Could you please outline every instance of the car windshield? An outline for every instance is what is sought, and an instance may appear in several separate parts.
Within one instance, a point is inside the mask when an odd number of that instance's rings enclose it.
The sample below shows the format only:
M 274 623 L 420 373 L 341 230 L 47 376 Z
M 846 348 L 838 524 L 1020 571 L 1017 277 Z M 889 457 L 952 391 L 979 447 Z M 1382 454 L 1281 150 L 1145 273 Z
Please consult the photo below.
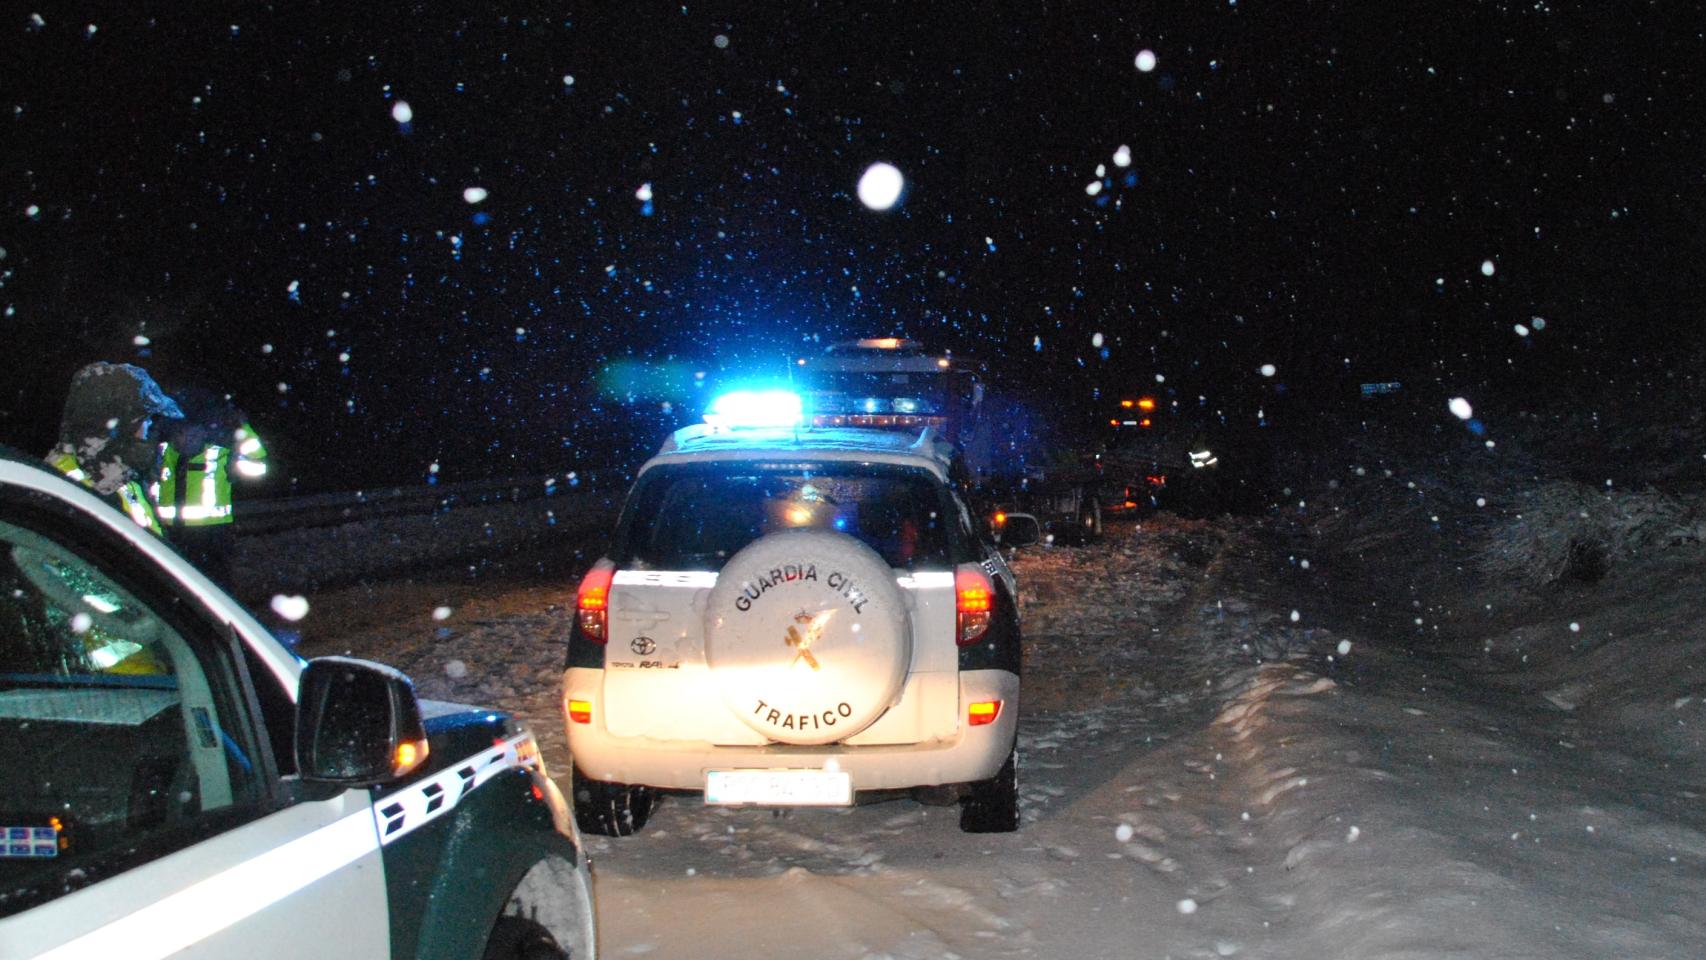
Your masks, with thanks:
M 617 563 L 631 568 L 669 570 L 717 570 L 738 550 L 767 533 L 790 529 L 824 529 L 847 533 L 877 552 L 892 567 L 904 569 L 947 565 L 950 557 L 950 514 L 940 483 L 923 470 L 880 466 L 741 463 L 664 466 L 648 471 L 639 481 L 625 509 L 618 536 Z

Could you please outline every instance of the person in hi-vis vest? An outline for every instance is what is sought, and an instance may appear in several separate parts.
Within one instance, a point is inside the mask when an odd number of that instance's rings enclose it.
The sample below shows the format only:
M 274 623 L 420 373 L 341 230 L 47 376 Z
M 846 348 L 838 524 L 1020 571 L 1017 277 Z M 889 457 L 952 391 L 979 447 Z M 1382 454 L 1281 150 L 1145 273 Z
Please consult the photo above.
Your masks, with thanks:
M 159 535 L 162 531 L 154 506 L 143 487 L 157 469 L 158 438 L 183 416 L 178 406 L 140 366 L 99 361 L 85 365 L 73 376 L 62 418 L 58 442 L 44 460 L 71 479 L 113 499 L 118 508 L 139 525 Z
M 158 515 L 167 535 L 205 573 L 217 581 L 228 583 L 233 515 L 232 473 L 243 479 L 265 476 L 267 449 L 246 419 L 226 396 L 191 386 L 174 394 L 185 415 L 162 434 L 158 475 L 150 489 Z

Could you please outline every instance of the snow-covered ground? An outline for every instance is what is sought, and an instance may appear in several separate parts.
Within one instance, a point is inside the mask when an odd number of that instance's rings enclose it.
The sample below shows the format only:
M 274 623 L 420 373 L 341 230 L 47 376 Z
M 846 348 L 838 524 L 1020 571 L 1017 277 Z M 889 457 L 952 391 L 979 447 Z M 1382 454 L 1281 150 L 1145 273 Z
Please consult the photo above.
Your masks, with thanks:
M 1029 549 L 1018 555 L 1028 643 L 1021 729 L 1023 828 L 1015 835 L 962 835 L 954 810 L 901 801 L 833 811 L 729 811 L 671 798 L 636 838 L 592 840 L 605 957 L 1547 957 L 1701 957 L 1706 939 L 1705 719 L 1706 571 L 1697 542 L 1625 558 L 1599 583 L 1520 588 L 1476 575 L 1440 513 L 1405 479 L 1362 472 L 1279 517 L 1188 522 L 1165 514 L 1116 524 L 1101 543 L 1082 549 Z M 535 552 L 505 566 L 467 566 L 315 593 L 300 629 L 306 654 L 351 651 L 405 668 L 428 696 L 504 704 L 532 723 L 556 772 L 567 771 L 556 692 L 581 543 L 528 539 Z

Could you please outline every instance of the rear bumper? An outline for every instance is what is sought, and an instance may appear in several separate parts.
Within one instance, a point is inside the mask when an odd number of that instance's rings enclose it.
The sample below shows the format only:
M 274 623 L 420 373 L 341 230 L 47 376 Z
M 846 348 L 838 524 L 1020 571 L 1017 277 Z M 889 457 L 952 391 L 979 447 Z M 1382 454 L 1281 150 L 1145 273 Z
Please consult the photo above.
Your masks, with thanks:
M 707 771 L 742 769 L 821 769 L 832 761 L 849 774 L 855 791 L 889 790 L 964 783 L 992 778 L 1002 767 L 1016 738 L 1020 678 L 1005 670 L 960 671 L 960 727 L 954 736 L 912 744 L 857 746 L 799 746 L 776 744 L 753 746 L 718 746 L 708 742 L 613 736 L 602 727 L 596 702 L 602 670 L 575 668 L 566 673 L 564 699 L 586 699 L 595 702 L 590 723 L 565 722 L 573 762 L 585 776 L 602 781 L 644 785 L 671 790 L 703 790 Z M 972 728 L 963 721 L 967 703 L 999 699 L 1003 704 L 994 722 Z

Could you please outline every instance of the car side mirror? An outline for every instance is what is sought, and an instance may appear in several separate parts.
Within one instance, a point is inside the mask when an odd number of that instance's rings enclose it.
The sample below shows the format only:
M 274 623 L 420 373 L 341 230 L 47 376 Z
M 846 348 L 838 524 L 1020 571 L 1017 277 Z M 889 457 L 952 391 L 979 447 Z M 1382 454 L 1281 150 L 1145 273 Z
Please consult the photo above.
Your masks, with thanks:
M 413 771 L 427 758 L 428 744 L 419 704 L 409 678 L 394 669 L 358 659 L 326 656 L 309 661 L 300 675 L 297 709 L 295 751 L 298 769 L 303 780 L 354 787 L 365 787 L 393 781 Z
M 1040 522 L 1034 515 L 1019 513 L 1009 513 L 997 533 L 998 542 L 1003 546 L 1016 548 L 1035 544 L 1041 541 L 1042 535 Z

